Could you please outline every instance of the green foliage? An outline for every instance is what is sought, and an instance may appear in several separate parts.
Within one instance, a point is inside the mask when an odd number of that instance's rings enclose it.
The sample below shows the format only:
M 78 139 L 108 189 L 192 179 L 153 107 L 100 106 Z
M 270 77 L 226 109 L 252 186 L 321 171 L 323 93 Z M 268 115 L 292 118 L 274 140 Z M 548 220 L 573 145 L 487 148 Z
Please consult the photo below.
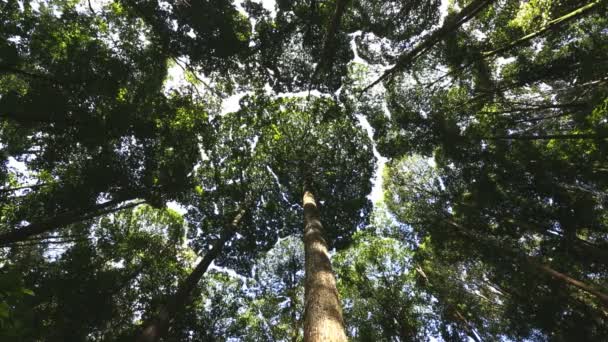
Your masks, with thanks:
M 145 0 L 81 1 L 73 0 L 0 1 L 0 341 L 132 341 L 143 323 L 159 316 L 191 272 L 243 209 L 244 215 L 207 274 L 194 280 L 186 302 L 174 311 L 166 341 L 302 341 L 305 261 L 302 244 L 302 195 L 304 186 L 315 191 L 337 279 L 348 334 L 354 341 L 499 340 L 564 341 L 597 341 L 607 337 L 608 237 L 608 163 L 608 46 L 606 1 L 448 1 L 445 19 L 439 1 L 313 0 L 277 1 L 272 11 L 259 1 L 159 1 Z M 382 175 L 384 198 L 373 206 L 368 198 L 378 154 L 388 158 Z M 235 100 L 230 95 L 240 96 L 239 107 L 229 114 L 220 107 Z M 367 120 L 373 129 L 371 140 L 362 124 Z M 378 87 L 365 89 L 382 73 Z

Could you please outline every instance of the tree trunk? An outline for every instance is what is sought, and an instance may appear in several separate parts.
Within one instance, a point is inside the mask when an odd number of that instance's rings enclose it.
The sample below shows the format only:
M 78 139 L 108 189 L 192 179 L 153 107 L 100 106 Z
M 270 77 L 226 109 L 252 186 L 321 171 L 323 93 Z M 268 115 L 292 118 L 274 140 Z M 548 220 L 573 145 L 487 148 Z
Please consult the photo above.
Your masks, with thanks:
M 509 50 L 517 46 L 524 44 L 534 38 L 539 36 L 547 31 L 559 28 L 562 24 L 579 17 L 588 12 L 594 9 L 600 5 L 601 0 L 597 0 L 579 8 L 559 18 L 550 21 L 542 28 L 532 33 L 522 37 L 500 48 L 493 50 L 484 52 L 480 55 L 483 59 L 491 57 Z M 472 61 L 456 69 L 449 72 L 441 77 L 440 79 L 442 79 L 457 72 L 465 69 L 472 65 L 475 61 Z M 380 79 L 373 83 L 372 86 L 380 81 Z M 434 84 L 438 81 L 434 81 L 430 85 Z M 371 87 L 371 86 L 365 89 L 366 90 Z M 385 73 L 382 77 L 384 77 Z
M 595 244 L 577 237 L 576 235 L 571 237 L 567 240 L 566 236 L 557 233 L 553 233 L 547 229 L 541 224 L 534 222 L 529 223 L 514 219 L 508 219 L 510 223 L 516 224 L 529 231 L 533 232 L 537 232 L 545 236 L 550 239 L 558 238 L 571 245 L 574 253 L 583 260 L 604 264 L 608 264 L 608 250 L 602 246 L 599 246 Z
M 575 236 L 569 240 L 564 242 L 570 244 L 573 252 L 579 257 L 583 260 L 590 262 L 602 263 L 603 264 L 608 265 L 608 250 L 607 250 L 589 242 Z M 563 240 L 567 239 L 562 235 L 556 235 L 551 233 L 547 231 L 542 231 L 541 233 L 546 236 L 550 238 L 555 238 L 556 236 Z
M 608 308 L 608 295 L 596 287 L 583 282 L 555 270 L 549 266 L 541 262 L 537 258 L 525 255 L 520 251 L 501 245 L 492 238 L 486 235 L 476 234 L 458 223 L 450 219 L 446 219 L 447 223 L 456 228 L 459 233 L 471 239 L 475 239 L 493 247 L 496 251 L 506 255 L 512 255 L 513 258 L 519 262 L 529 265 L 529 267 L 536 269 L 567 285 L 570 285 L 578 288 L 596 297 L 604 307 Z
M 188 277 L 178 286 L 178 290 L 160 310 L 157 316 L 144 323 L 144 327 L 136 340 L 138 342 L 157 342 L 162 337 L 167 334 L 172 320 L 178 311 L 185 306 L 198 283 L 206 272 L 211 263 L 220 253 L 227 241 L 231 239 L 234 234 L 237 227 L 245 213 L 246 209 L 241 209 L 235 217 L 231 224 L 224 229 L 220 235 L 219 239 L 214 243 L 211 250 L 209 250 Z
M 468 336 L 476 342 L 481 342 L 476 333 L 475 330 L 472 325 L 462 314 L 459 310 L 455 309 L 455 314 L 458 320 L 460 320 Z
M 363 89 L 361 93 L 365 93 L 369 89 L 398 71 L 400 71 L 412 64 L 419 56 L 423 54 L 448 35 L 452 33 L 475 16 L 478 13 L 492 3 L 495 0 L 473 0 L 470 4 L 465 7 L 458 13 L 452 17 L 446 19 L 442 27 L 433 32 L 411 50 L 399 56 L 397 61 L 394 66 L 386 71 L 378 78 L 369 85 Z
M 124 201 L 122 200 L 113 200 L 93 207 L 86 211 L 71 211 L 59 214 L 45 221 L 32 223 L 24 227 L 16 229 L 0 235 L 0 246 L 6 245 L 25 240 L 32 236 L 47 232 L 75 223 L 106 214 L 116 212 L 125 209 L 134 207 L 146 202 L 138 202 L 130 203 L 121 207 L 108 208 Z
M 329 257 L 327 244 L 322 236 L 323 227 L 320 221 L 320 214 L 313 194 L 306 186 L 303 198 L 304 214 L 305 275 L 305 303 L 304 326 L 304 342 L 340 342 L 347 341 L 343 322 L 341 306 L 334 276 Z
M 608 138 L 608 136 L 604 135 L 592 134 L 585 134 L 582 133 L 578 134 L 558 134 L 536 135 L 509 135 L 495 136 L 484 138 L 482 139 L 493 140 L 547 140 L 551 139 L 564 140 L 589 139 L 604 139 Z
M 608 295 L 600 290 L 593 286 L 580 281 L 558 271 L 538 261 L 532 257 L 526 257 L 530 265 L 548 275 L 559 281 L 564 283 L 578 288 L 596 297 L 601 303 L 604 307 L 608 308 Z
M 12 188 L 6 188 L 0 189 L 0 193 L 7 193 L 16 191 L 21 190 L 27 189 L 31 189 L 33 190 L 41 187 L 47 185 L 47 183 L 39 183 L 41 184 L 37 184 L 20 186 Z
M 574 19 L 579 17 L 584 14 L 599 6 L 602 0 L 596 0 L 573 11 L 563 16 L 553 20 L 549 21 L 545 26 L 538 30 L 532 33 L 520 38 L 501 48 L 491 51 L 485 52 L 481 55 L 486 58 L 501 53 L 519 45 L 523 44 L 528 41 L 540 35 L 549 30 L 555 29 L 567 22 Z
M 321 59 L 317 65 L 311 79 L 311 86 L 321 70 L 325 69 L 326 71 L 330 71 L 333 64 L 333 60 L 335 52 L 335 37 L 339 29 L 341 19 L 345 11 L 347 5 L 350 0 L 337 0 L 335 10 L 328 28 L 322 52 Z
M 291 310 L 292 328 L 292 330 L 293 328 L 291 341 L 293 342 L 297 342 L 298 340 L 299 335 L 300 319 L 298 319 L 297 314 L 297 307 L 296 303 L 297 299 L 297 287 L 296 289 L 295 287 L 291 289 L 291 294 L 290 298 L 291 302 Z

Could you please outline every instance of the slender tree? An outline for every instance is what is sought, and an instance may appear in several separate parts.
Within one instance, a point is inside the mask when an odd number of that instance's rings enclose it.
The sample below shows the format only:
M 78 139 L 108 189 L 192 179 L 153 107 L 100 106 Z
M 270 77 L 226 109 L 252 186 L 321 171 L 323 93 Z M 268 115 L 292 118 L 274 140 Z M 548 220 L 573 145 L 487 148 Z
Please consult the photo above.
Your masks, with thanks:
M 187 303 L 197 285 L 213 261 L 221 252 L 225 245 L 233 236 L 242 218 L 245 214 L 246 209 L 242 208 L 236 215 L 232 221 L 222 232 L 214 244 L 188 276 L 188 277 L 181 282 L 176 291 L 159 310 L 158 315 L 144 324 L 141 332 L 135 341 L 142 342 L 153 342 L 158 341 L 167 334 L 170 328 L 171 320 L 175 315 L 177 311 L 182 309 Z
M 303 197 L 304 219 L 305 270 L 306 274 L 305 293 L 304 341 L 346 341 L 341 305 L 334 275 L 329 257 L 328 248 L 323 235 L 323 227 L 315 198 L 310 186 L 306 186 Z

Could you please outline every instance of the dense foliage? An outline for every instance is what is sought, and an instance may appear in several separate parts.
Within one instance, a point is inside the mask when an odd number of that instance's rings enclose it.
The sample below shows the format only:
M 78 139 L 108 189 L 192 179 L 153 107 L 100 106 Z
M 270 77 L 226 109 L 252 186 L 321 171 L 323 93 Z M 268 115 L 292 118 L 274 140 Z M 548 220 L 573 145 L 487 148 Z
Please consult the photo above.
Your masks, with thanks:
M 452 0 L 436 1 L 318 0 L 234 1 L 202 0 L 0 0 L 0 341 L 309 341 L 312 294 L 311 248 L 329 249 L 333 266 L 317 270 L 341 300 L 334 317 L 352 341 L 603 341 L 608 335 L 608 8 L 607 0 Z M 302 197 L 313 193 L 323 230 L 313 244 L 309 236 L 311 220 Z

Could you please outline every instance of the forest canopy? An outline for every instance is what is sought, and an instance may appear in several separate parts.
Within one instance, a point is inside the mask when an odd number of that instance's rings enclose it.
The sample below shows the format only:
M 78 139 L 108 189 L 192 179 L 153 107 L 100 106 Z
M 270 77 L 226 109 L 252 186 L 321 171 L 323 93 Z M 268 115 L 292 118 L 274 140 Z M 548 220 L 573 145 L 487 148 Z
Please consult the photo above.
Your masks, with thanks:
M 0 0 L 0 341 L 138 341 L 289 341 L 293 342 L 398 341 L 604 341 L 608 336 L 608 0 L 427 0 Z

